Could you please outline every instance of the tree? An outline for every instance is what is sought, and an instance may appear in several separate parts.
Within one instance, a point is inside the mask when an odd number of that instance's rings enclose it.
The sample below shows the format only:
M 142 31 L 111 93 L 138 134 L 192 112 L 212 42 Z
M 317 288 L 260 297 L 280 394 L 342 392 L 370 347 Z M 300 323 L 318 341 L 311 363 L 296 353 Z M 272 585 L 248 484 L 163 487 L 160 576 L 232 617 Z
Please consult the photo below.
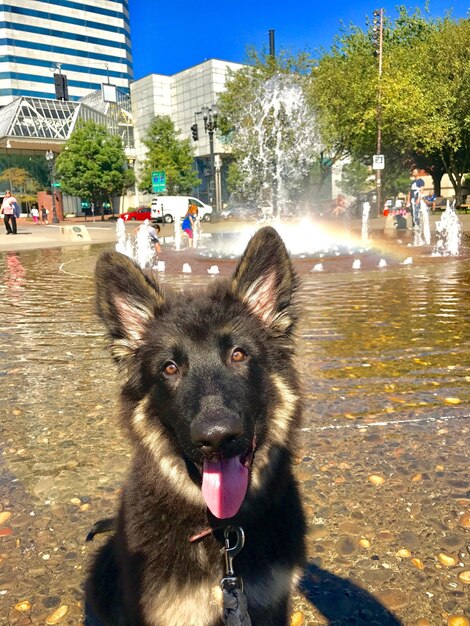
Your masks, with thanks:
M 432 173 L 436 189 L 444 171 L 448 173 L 455 190 L 456 197 L 460 197 L 464 172 L 470 169 L 469 122 L 467 96 L 470 90 L 470 52 L 468 46 L 470 34 L 470 20 L 453 21 L 448 15 L 442 19 L 432 19 L 417 10 L 409 14 L 404 7 L 400 7 L 397 20 L 385 22 L 383 52 L 383 73 L 379 82 L 377 63 L 373 53 L 373 35 L 370 27 L 364 31 L 355 26 L 343 30 L 337 38 L 331 51 L 320 58 L 310 83 L 309 95 L 318 117 L 323 140 L 332 152 L 350 156 L 369 165 L 376 148 L 379 95 L 382 136 L 382 151 L 385 155 L 384 182 L 389 177 L 396 177 L 399 171 L 417 164 Z
M 27 155 L 3 153 L 5 154 L 0 155 L 0 173 L 4 173 L 5 170 L 12 168 L 19 168 L 26 171 L 30 180 L 37 182 L 40 189 L 48 185 L 48 167 L 44 155 Z
M 33 178 L 27 170 L 19 167 L 10 167 L 3 170 L 0 176 L 0 183 L 5 183 L 5 186 L 10 189 L 20 202 L 32 203 L 36 201 L 36 193 L 40 186 L 39 182 Z
M 311 105 L 315 111 L 325 152 L 330 155 L 332 162 L 349 155 L 354 159 L 363 159 L 366 154 L 373 154 L 376 136 L 377 94 L 376 68 L 374 60 L 372 44 L 368 36 L 361 29 L 352 26 L 337 36 L 330 52 L 324 53 L 313 68 L 307 90 L 307 95 Z
M 373 189 L 373 183 L 371 183 L 371 173 L 370 168 L 357 161 L 351 161 L 342 168 L 342 175 L 340 185 L 341 190 L 353 196 L 358 200 L 359 196 L 372 189 Z
M 418 154 L 429 160 L 433 157 L 440 156 L 440 160 L 453 186 L 457 204 L 462 203 L 462 188 L 465 174 L 470 171 L 470 112 L 468 100 L 470 92 L 470 49 L 468 43 L 470 39 L 470 19 L 465 19 L 455 22 L 446 16 L 431 34 L 422 52 L 427 61 L 424 71 L 425 88 L 423 91 L 429 104 L 431 123 L 427 125 L 417 150 Z
M 173 121 L 167 116 L 156 116 L 152 122 L 143 142 L 148 151 L 146 158 L 141 169 L 139 189 L 148 193 L 152 193 L 152 171 L 164 171 L 166 175 L 166 186 L 168 194 L 188 194 L 201 182 L 193 168 L 193 156 L 189 139 L 180 140 L 177 136 L 181 133 L 175 130 Z
M 11 167 L 4 170 L 0 176 L 0 181 L 6 181 L 12 193 L 22 193 L 22 194 L 35 192 L 39 187 L 39 183 L 33 179 L 27 170 L 17 167 Z
M 134 184 L 134 171 L 127 168 L 127 163 L 121 138 L 109 133 L 105 127 L 93 121 L 88 121 L 78 124 L 56 161 L 56 176 L 60 179 L 63 192 L 100 204 L 101 210 L 101 218 L 104 219 L 103 204 L 106 200 L 110 202 L 113 195 L 119 195 Z

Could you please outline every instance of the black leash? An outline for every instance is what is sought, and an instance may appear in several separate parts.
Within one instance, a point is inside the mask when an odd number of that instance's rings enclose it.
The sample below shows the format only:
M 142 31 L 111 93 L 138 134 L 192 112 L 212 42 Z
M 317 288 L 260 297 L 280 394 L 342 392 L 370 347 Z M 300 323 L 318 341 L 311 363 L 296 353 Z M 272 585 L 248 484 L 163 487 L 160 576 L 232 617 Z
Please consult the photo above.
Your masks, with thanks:
M 243 586 L 243 581 L 241 577 L 235 575 L 233 567 L 233 559 L 244 548 L 245 537 L 243 529 L 237 526 L 228 526 L 224 532 L 225 544 L 221 551 L 224 555 L 225 561 L 225 575 L 220 584 L 223 594 L 223 617 L 225 626 L 252 626 L 251 618 L 248 613 L 247 599 L 244 593 Z M 236 543 L 231 548 L 230 543 L 230 534 L 236 534 Z

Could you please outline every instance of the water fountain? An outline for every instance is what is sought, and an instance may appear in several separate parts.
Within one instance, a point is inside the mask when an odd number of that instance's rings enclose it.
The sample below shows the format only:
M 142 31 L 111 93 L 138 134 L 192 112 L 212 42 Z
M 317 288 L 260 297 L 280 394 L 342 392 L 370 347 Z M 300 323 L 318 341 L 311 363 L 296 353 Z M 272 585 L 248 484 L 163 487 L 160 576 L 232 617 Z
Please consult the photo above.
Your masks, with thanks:
M 370 211 L 370 201 L 364 201 L 362 205 L 362 242 L 367 243 L 369 236 L 368 227 Z
M 437 241 L 433 251 L 433 256 L 455 256 L 459 255 L 461 236 L 461 224 L 455 209 L 455 203 L 451 203 L 447 201 L 446 209 L 441 218 L 436 224 Z
M 115 250 L 131 258 L 134 258 L 134 247 L 133 242 L 130 236 L 126 234 L 125 225 L 123 218 L 118 218 L 116 225 L 116 243 Z
M 194 227 L 193 247 L 198 250 L 198 254 L 213 259 L 239 257 L 256 228 L 270 223 L 282 236 L 291 254 L 300 258 L 314 258 L 322 261 L 322 268 L 326 268 L 325 258 L 359 255 L 357 267 L 367 267 L 359 258 L 379 252 L 382 242 L 370 232 L 370 202 L 364 201 L 362 208 L 361 232 L 352 232 L 337 220 L 306 218 L 294 223 L 281 219 L 291 199 L 300 196 L 301 187 L 314 163 L 319 157 L 320 149 L 314 117 L 306 102 L 300 82 L 294 76 L 278 73 L 267 80 L 258 88 L 256 97 L 247 103 L 243 126 L 238 127 L 235 140 L 237 152 L 242 155 L 238 162 L 239 191 L 248 197 L 256 192 L 259 207 L 271 202 L 270 215 L 264 215 L 262 223 L 244 223 L 236 233 L 229 232 L 213 234 L 207 245 L 197 247 L 201 240 L 200 225 L 198 220 Z M 423 199 L 419 197 L 419 224 L 414 227 L 411 245 L 423 247 L 431 245 L 431 232 L 428 208 Z M 440 224 L 441 242 L 435 254 L 457 254 L 459 238 L 449 233 L 455 230 L 455 217 L 445 215 Z M 185 248 L 179 219 L 174 221 L 173 249 L 177 252 Z M 145 249 L 138 246 L 132 253 L 140 265 L 153 266 L 146 258 Z M 119 246 L 129 255 L 129 243 L 121 233 Z M 406 228 L 405 209 L 397 205 L 396 210 Z M 390 264 L 390 255 L 381 260 L 381 268 Z M 380 256 L 376 259 L 375 268 L 385 253 L 380 249 Z M 402 241 L 396 240 L 395 249 Z M 394 250 L 391 255 L 398 256 Z
M 149 221 L 145 220 L 143 224 L 137 228 L 134 245 L 134 258 L 137 263 L 142 269 L 151 268 L 153 267 L 156 261 L 156 253 L 155 246 L 151 240 L 148 231 Z
M 116 239 L 115 250 L 131 258 L 143 269 L 153 269 L 159 272 L 165 272 L 166 268 L 165 261 L 159 261 L 154 245 L 149 236 L 148 228 L 150 224 L 149 220 L 145 220 L 145 222 L 136 228 L 135 232 L 131 234 L 126 233 L 125 224 L 121 218 L 117 220 L 116 229 Z M 175 252 L 179 252 L 188 249 L 183 243 L 181 223 L 178 219 L 173 222 L 173 237 L 167 238 L 173 243 L 172 247 Z M 192 249 L 196 249 L 201 243 L 203 236 L 200 219 L 194 221 L 193 232 L 194 236 Z M 190 265 L 186 263 L 184 266 L 183 273 L 191 273 Z M 216 273 L 214 269 L 211 273 Z
M 428 207 L 425 201 L 420 196 L 417 201 L 419 206 L 418 211 L 418 223 L 413 227 L 414 234 L 413 245 L 415 246 L 430 245 L 431 241 L 431 236 Z
M 178 252 L 181 248 L 181 224 L 179 220 L 175 219 L 173 223 L 174 237 L 174 249 Z
M 293 191 L 298 190 L 320 152 L 314 115 L 309 108 L 299 81 L 291 75 L 276 73 L 259 87 L 255 98 L 247 104 L 244 114 L 244 125 L 238 127 L 235 139 L 237 151 L 244 156 L 239 160 L 239 192 L 253 196 L 253 189 L 257 190 L 258 202 L 261 206 L 272 200 L 275 218 L 279 216 L 282 208 L 287 204 Z
M 126 233 L 125 225 L 123 219 L 119 218 L 116 224 L 116 239 L 115 250 L 131 258 L 143 269 L 154 267 L 157 257 L 154 245 L 150 239 L 147 228 L 149 224 L 148 220 L 138 227 L 134 236 Z

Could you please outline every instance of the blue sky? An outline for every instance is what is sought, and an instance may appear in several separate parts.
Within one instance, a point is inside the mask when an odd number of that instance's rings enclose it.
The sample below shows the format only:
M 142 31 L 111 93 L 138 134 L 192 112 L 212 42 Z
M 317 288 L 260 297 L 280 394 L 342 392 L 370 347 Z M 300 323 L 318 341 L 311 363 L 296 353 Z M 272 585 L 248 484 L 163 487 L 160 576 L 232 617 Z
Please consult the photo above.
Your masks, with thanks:
M 185 0 L 174 0 L 167 5 L 150 0 L 129 0 L 135 80 L 153 72 L 170 75 L 211 58 L 216 58 L 229 61 L 245 62 L 247 46 L 268 49 L 268 30 L 275 29 L 276 50 L 287 48 L 295 51 L 308 50 L 313 53 L 320 47 L 329 48 L 342 23 L 364 27 L 367 16 L 371 17 L 374 9 L 384 8 L 387 15 L 395 17 L 397 3 L 385 1 L 381 4 L 365 0 L 354 2 L 348 0 L 324 1 L 316 2 L 309 0 L 287 2 L 278 0 L 226 0 L 198 2 Z M 432 16 L 443 16 L 450 8 L 454 18 L 469 16 L 469 0 L 430 0 L 428 7 Z M 410 7 L 425 7 L 423 3 L 406 5 Z

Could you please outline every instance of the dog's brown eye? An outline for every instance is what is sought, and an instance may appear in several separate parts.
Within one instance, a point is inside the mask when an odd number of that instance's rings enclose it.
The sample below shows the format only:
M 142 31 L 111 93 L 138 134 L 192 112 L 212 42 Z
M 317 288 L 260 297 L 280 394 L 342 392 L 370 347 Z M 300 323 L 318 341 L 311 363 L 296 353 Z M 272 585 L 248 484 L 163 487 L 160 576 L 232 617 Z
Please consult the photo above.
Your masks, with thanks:
M 165 375 L 170 377 L 176 375 L 178 372 L 178 368 L 176 364 L 172 362 L 168 362 L 165 366 L 163 371 Z
M 242 362 L 246 360 L 248 355 L 247 354 L 242 348 L 241 348 L 236 347 L 233 351 L 231 357 L 231 361 L 237 363 Z

